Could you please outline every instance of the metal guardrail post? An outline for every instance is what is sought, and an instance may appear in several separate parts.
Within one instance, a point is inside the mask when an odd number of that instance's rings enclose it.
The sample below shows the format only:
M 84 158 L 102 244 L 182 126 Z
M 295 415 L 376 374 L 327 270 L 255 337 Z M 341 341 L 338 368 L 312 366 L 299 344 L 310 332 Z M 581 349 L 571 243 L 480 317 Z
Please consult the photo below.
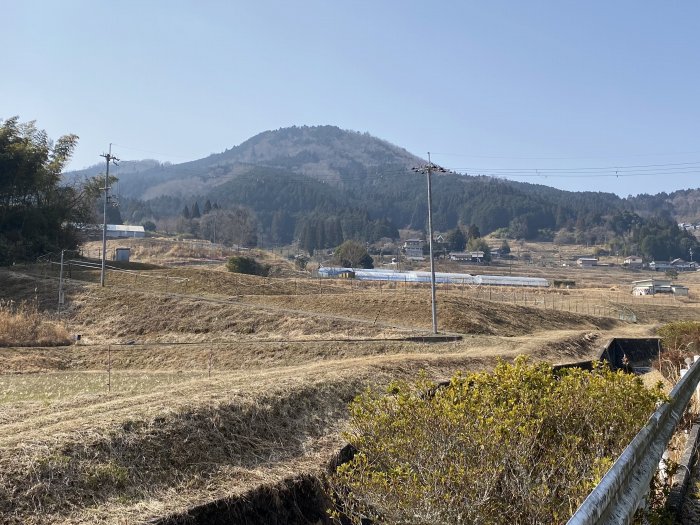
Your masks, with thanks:
M 700 364 L 696 361 L 671 391 L 670 400 L 657 409 L 646 424 L 625 449 L 621 455 L 567 523 L 567 525 L 587 525 L 630 524 L 638 508 L 642 505 L 663 453 L 694 392 L 700 381 Z

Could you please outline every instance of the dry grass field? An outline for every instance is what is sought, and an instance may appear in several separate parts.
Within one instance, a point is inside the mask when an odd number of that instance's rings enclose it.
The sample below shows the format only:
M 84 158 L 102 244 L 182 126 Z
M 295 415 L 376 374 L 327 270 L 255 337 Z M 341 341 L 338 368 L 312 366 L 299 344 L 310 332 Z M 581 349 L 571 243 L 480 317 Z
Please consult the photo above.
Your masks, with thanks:
M 458 342 L 425 343 L 405 339 L 430 333 L 430 290 L 420 286 L 394 286 L 314 279 L 300 274 L 287 262 L 276 257 L 280 277 L 266 278 L 230 274 L 220 265 L 174 267 L 166 265 L 173 252 L 160 244 L 150 252 L 146 241 L 132 240 L 132 259 L 159 265 L 150 269 L 109 271 L 106 288 L 99 288 L 96 271 L 73 267 L 66 282 L 66 304 L 59 318 L 56 313 L 57 273 L 54 267 L 38 265 L 0 270 L 0 300 L 31 301 L 53 325 L 68 335 L 81 334 L 80 342 L 67 346 L 0 347 L 0 522 L 16 524 L 138 523 L 303 472 L 317 472 L 340 445 L 347 404 L 363 388 L 381 388 L 394 378 L 410 378 L 422 371 L 436 379 L 445 379 L 459 369 L 489 369 L 499 358 L 510 359 L 520 354 L 557 363 L 596 358 L 608 337 L 650 335 L 658 324 L 674 318 L 700 319 L 700 275 L 681 276 L 678 280 L 691 287 L 691 298 L 681 301 L 634 301 L 628 294 L 631 274 L 620 269 L 584 270 L 526 265 L 471 273 L 517 272 L 549 276 L 572 275 L 578 286 L 571 290 L 497 290 L 445 287 L 438 291 L 439 330 L 463 336 Z M 635 312 L 637 324 L 621 321 L 611 314 L 624 307 Z M 180 259 L 195 254 L 181 250 Z
M 24 301 L 17 303 L 11 300 L 0 300 L 0 347 L 37 346 L 53 346 L 69 344 L 70 340 L 68 333 L 62 325 L 49 321 L 42 316 L 35 305 Z

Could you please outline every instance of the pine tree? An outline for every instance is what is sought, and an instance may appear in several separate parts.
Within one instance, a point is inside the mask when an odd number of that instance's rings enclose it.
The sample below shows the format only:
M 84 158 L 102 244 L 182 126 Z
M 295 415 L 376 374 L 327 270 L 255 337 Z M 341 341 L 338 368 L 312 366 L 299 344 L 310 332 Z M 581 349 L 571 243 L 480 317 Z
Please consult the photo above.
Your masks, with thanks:
M 201 218 L 201 215 L 197 200 L 196 200 L 192 209 L 192 218 L 194 219 Z
M 182 214 L 185 219 L 190 219 L 191 217 L 190 211 L 187 205 L 185 205 L 184 209 L 182 213 Z

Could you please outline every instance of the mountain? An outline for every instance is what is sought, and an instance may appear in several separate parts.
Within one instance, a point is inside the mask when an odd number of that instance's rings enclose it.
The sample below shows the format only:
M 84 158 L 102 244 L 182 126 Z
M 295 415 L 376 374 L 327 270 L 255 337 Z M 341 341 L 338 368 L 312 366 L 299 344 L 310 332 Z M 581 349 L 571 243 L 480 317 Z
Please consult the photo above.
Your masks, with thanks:
M 387 169 L 407 169 L 424 164 L 423 160 L 394 145 L 365 133 L 346 131 L 334 126 L 301 126 L 263 132 L 235 147 L 199 160 L 178 164 L 161 164 L 154 161 L 140 161 L 124 162 L 110 170 L 120 181 L 120 191 L 123 196 L 145 200 L 166 196 L 178 196 L 201 195 L 209 192 L 214 188 L 260 168 L 268 168 L 289 174 L 300 175 L 328 183 L 337 183 L 361 176 L 379 173 Z M 103 165 L 98 164 L 85 170 L 65 174 L 70 177 L 80 174 L 99 172 Z
M 185 207 L 201 209 L 207 201 L 224 209 L 242 205 L 254 212 L 261 230 L 267 239 L 281 243 L 304 239 L 309 241 L 308 248 L 336 247 L 343 239 L 356 238 L 372 241 L 382 237 L 397 237 L 399 228 L 426 229 L 427 205 L 425 176 L 411 169 L 425 164 L 424 160 L 399 147 L 365 133 L 344 130 L 333 126 L 302 126 L 263 132 L 237 146 L 220 153 L 182 164 L 162 164 L 152 160 L 124 162 L 110 171 L 120 178 L 116 188 L 120 196 L 122 218 L 128 222 L 159 221 L 181 217 Z M 545 186 L 480 176 L 467 176 L 454 173 L 435 173 L 433 180 L 433 222 L 435 230 L 444 232 L 459 225 L 476 225 L 483 235 L 503 228 L 505 234 L 517 238 L 552 240 L 556 235 L 565 242 L 598 243 L 618 236 L 628 243 L 637 242 L 629 232 L 640 225 L 643 218 L 660 214 L 665 222 L 653 231 L 660 231 L 677 219 L 692 223 L 700 220 L 700 189 L 624 199 L 610 193 L 565 191 Z M 65 174 L 69 178 L 87 174 L 90 170 Z M 96 165 L 91 173 L 100 172 L 104 166 Z M 198 233 L 194 224 L 189 226 L 194 234 Z

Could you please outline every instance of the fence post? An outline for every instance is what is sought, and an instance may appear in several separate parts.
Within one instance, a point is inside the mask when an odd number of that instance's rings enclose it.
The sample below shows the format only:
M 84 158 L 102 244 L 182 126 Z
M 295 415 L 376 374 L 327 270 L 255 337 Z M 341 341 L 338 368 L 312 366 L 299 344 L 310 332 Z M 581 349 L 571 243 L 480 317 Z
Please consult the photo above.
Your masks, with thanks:
M 111 392 L 111 345 L 108 345 L 108 392 Z
M 208 359 L 208 377 L 211 378 L 212 366 L 213 352 L 213 348 L 211 345 L 210 347 Z

